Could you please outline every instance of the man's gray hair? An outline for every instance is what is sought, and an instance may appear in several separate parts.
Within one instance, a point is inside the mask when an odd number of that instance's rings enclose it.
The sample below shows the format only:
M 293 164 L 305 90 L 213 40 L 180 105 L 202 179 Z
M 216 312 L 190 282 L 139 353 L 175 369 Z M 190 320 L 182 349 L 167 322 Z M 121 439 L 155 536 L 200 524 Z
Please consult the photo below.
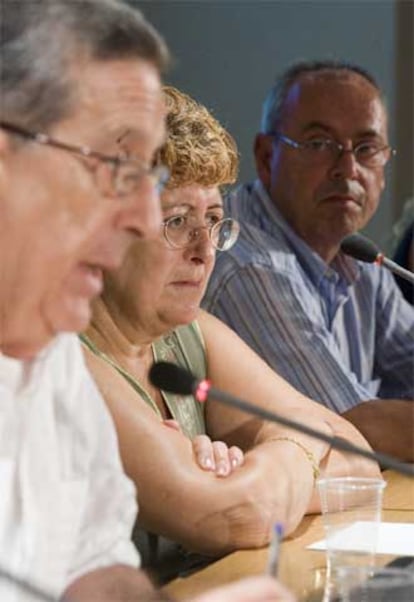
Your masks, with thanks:
M 119 0 L 1 0 L 0 19 L 0 119 L 14 123 L 32 130 L 45 131 L 52 125 L 69 115 L 74 105 L 77 93 L 77 86 L 75 82 L 76 69 L 86 59 L 101 61 L 119 59 L 140 58 L 152 63 L 161 73 L 167 66 L 169 59 L 165 43 L 153 27 L 147 22 L 139 11 Z
M 276 132 L 279 128 L 286 99 L 292 86 L 303 76 L 310 75 L 317 75 L 323 72 L 332 72 L 340 76 L 348 72 L 356 73 L 368 81 L 371 85 L 375 87 L 382 98 L 381 91 L 374 77 L 366 70 L 358 65 L 343 61 L 329 60 L 321 61 L 304 61 L 295 63 L 282 73 L 276 80 L 275 84 L 269 92 L 263 104 L 261 123 L 261 132 L 267 134 Z

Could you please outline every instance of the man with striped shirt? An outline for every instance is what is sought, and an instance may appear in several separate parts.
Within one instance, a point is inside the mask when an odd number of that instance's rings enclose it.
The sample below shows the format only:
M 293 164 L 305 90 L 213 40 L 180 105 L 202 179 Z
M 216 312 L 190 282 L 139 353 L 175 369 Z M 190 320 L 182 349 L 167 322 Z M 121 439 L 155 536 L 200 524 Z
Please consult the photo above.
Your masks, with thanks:
M 204 307 L 226 322 L 279 373 L 304 393 L 343 415 L 359 428 L 374 448 L 397 455 L 404 460 L 414 460 L 414 310 L 403 298 L 390 274 L 371 264 L 363 264 L 341 254 L 339 245 L 344 237 L 364 227 L 376 211 L 384 184 L 384 167 L 392 153 L 387 136 L 387 116 L 380 90 L 371 75 L 355 65 L 326 61 L 294 65 L 279 78 L 265 101 L 261 131 L 255 139 L 255 155 L 258 179 L 253 183 L 242 186 L 226 199 L 225 210 L 242 224 L 238 243 L 227 253 L 219 256 L 203 303 Z

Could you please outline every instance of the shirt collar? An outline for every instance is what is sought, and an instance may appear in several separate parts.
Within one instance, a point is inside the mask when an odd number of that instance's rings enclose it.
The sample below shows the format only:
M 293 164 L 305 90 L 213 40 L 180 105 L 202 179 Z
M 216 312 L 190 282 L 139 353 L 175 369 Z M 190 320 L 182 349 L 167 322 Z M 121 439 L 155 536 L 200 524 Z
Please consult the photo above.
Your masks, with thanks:
M 0 352 L 0 384 L 8 390 L 15 392 L 19 389 L 22 381 L 26 362 L 6 356 Z
M 271 234 L 277 230 L 281 230 L 306 272 L 313 282 L 319 288 L 324 279 L 336 280 L 340 284 L 346 287 L 351 286 L 360 276 L 362 268 L 358 262 L 340 251 L 329 266 L 305 241 L 298 236 L 283 217 L 271 199 L 262 182 L 258 178 L 254 183 L 254 191 L 263 206 L 259 210 L 263 216 L 263 209 L 267 219 L 260 224 L 264 230 Z
M 0 387 L 4 388 L 14 394 L 20 393 L 28 387 L 31 387 L 36 382 L 36 375 L 40 373 L 45 362 L 50 353 L 50 351 L 56 344 L 57 338 L 52 341 L 32 359 L 26 360 L 19 359 L 7 356 L 0 352 Z

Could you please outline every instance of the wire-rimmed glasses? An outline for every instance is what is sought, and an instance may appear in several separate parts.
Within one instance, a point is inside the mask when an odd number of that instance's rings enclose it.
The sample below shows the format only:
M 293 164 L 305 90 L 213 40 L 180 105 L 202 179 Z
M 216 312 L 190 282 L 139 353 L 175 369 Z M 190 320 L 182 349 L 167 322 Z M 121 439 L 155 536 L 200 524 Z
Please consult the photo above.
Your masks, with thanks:
M 143 177 L 148 176 L 153 178 L 158 191 L 161 192 L 169 178 L 169 170 L 165 165 L 145 166 L 139 159 L 127 157 L 107 155 L 93 150 L 87 146 L 76 146 L 59 141 L 44 133 L 34 132 L 8 122 L 0 121 L 0 128 L 10 133 L 39 144 L 66 151 L 83 160 L 82 162 L 93 174 L 97 187 L 104 196 L 119 198 L 130 196 L 136 191 Z
M 311 164 L 332 163 L 336 162 L 344 153 L 352 153 L 358 163 L 366 167 L 381 167 L 385 165 L 391 157 L 396 154 L 396 150 L 380 141 L 376 140 L 366 140 L 358 143 L 350 149 L 330 138 L 321 137 L 313 138 L 304 142 L 298 142 L 281 133 L 276 132 L 269 134 L 278 140 L 292 148 L 299 150 L 305 160 Z
M 171 216 L 163 222 L 163 231 L 164 237 L 170 247 L 174 249 L 184 248 L 190 245 L 197 240 L 203 230 L 207 231 L 210 241 L 214 248 L 220 251 L 227 251 L 233 246 L 238 237 L 240 229 L 239 223 L 235 220 L 231 218 L 225 218 L 208 225 L 200 225 L 195 218 L 187 215 Z

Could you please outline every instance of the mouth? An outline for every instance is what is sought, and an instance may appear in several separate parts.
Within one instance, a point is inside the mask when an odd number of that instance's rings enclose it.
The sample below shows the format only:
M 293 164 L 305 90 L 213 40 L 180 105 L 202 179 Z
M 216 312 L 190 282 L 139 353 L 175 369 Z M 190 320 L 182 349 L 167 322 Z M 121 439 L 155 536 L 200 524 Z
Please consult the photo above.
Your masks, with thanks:
M 347 194 L 332 194 L 324 198 L 323 201 L 333 203 L 344 205 L 361 206 L 361 202 L 356 198 L 351 195 Z
M 79 277 L 77 280 L 77 285 L 78 293 L 87 297 L 91 298 L 101 295 L 103 288 L 103 271 L 102 267 L 95 265 L 83 263 L 79 265 L 78 272 Z
M 171 282 L 172 286 L 179 287 L 183 287 L 191 289 L 199 289 L 203 282 L 202 278 L 197 280 L 183 280 Z

